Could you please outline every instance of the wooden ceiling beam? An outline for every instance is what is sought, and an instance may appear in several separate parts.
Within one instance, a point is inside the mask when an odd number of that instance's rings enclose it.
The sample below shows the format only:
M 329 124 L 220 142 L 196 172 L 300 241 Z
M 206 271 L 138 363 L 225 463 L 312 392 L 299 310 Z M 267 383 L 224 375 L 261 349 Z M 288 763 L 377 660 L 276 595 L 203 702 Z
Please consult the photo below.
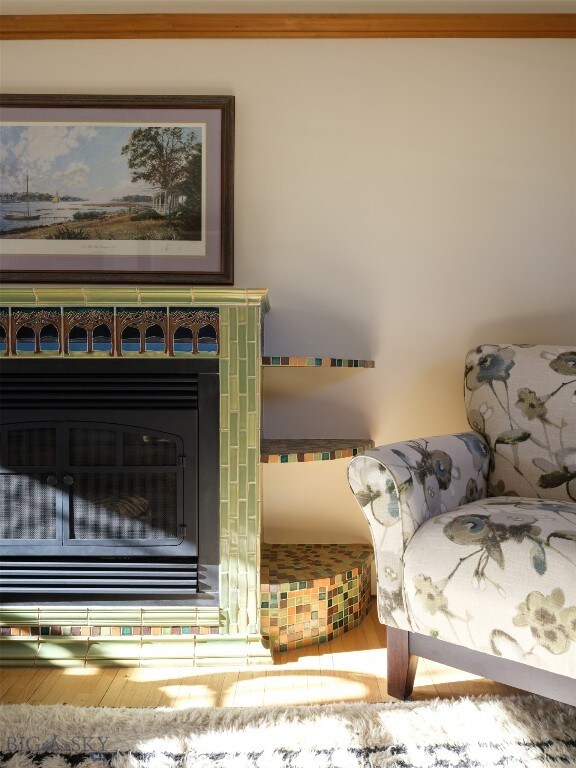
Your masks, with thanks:
M 90 39 L 216 39 L 379 38 L 576 38 L 576 14 L 521 14 L 433 13 L 391 14 L 369 13 L 304 14 L 286 13 L 232 14 L 221 13 L 203 14 L 158 13 L 154 14 L 103 14 L 3 15 L 0 19 L 0 40 Z

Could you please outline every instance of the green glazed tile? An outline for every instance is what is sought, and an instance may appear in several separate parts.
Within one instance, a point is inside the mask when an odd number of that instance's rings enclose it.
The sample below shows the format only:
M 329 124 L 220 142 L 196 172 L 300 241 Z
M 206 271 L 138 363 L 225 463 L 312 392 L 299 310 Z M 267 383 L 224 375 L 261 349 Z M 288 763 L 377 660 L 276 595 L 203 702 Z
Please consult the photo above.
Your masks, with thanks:
M 84 660 L 88 649 L 88 644 L 87 640 L 81 641 L 51 637 L 41 638 L 38 653 L 38 659 L 67 661 L 80 660 Z
M 256 377 L 257 373 L 257 357 L 252 348 L 251 350 L 251 345 L 249 344 L 246 375 L 251 378 Z
M 221 361 L 219 383 L 220 381 L 220 396 L 229 395 L 230 391 L 230 379 L 228 369 L 228 361 Z
M 43 286 L 34 288 L 38 304 L 51 304 L 55 305 L 76 304 L 85 304 L 85 297 L 82 288 L 78 286 L 62 287 L 60 286 L 54 287 Z
M 121 640 L 116 638 L 113 640 L 90 640 L 86 656 L 87 659 L 99 658 L 104 659 L 116 659 L 120 660 L 129 659 L 140 659 L 140 653 L 141 643 L 140 639 L 128 638 Z
M 220 429 L 229 430 L 230 415 L 229 400 L 229 395 L 222 395 L 220 399 Z
M 259 342 L 258 311 L 251 309 L 248 311 L 247 326 L 247 338 L 249 342 Z
M 257 415 L 251 408 L 246 418 L 246 428 L 248 447 L 260 449 L 258 433 L 258 420 Z
M 32 304 L 36 304 L 36 296 L 32 286 L 27 286 L 15 285 L 13 286 L 4 284 L 0 286 L 0 304 L 7 305 Z
M 38 609 L 4 607 L 0 609 L 0 625 L 7 626 L 38 625 Z
M 256 378 L 250 378 L 248 381 L 248 410 L 251 412 L 256 412 L 258 409 L 258 386 Z
M 247 510 L 248 518 L 254 520 L 256 519 L 258 511 L 257 504 L 257 498 L 256 485 L 253 483 L 249 483 L 248 488 Z
M 238 343 L 232 342 L 229 349 L 229 361 L 230 367 L 229 369 L 230 375 L 238 375 L 239 360 L 238 347 Z
M 230 380 L 230 407 L 231 411 L 237 411 L 239 408 L 239 384 L 237 375 L 231 375 Z
M 259 476 L 259 464 L 260 450 L 255 448 L 248 448 L 248 459 L 247 463 L 248 471 L 248 483 L 257 483 Z
M 233 310 L 229 310 L 229 318 L 228 325 L 230 345 L 231 347 L 237 344 L 238 338 L 238 330 L 237 313 Z
M 220 435 L 220 447 L 221 463 L 225 465 L 229 465 L 229 451 L 230 447 L 229 432 L 228 430 L 221 430 Z
M 220 597 L 221 609 L 223 616 L 223 630 L 229 633 L 229 618 L 228 614 L 229 600 L 229 579 L 227 573 L 221 572 L 220 575 Z
M 238 487 L 237 483 L 230 482 L 229 487 L 229 505 L 228 509 L 229 511 L 228 516 L 229 536 L 231 533 L 231 529 L 232 521 L 237 518 L 238 500 Z
M 247 390 L 247 383 L 246 381 L 247 377 L 247 373 L 248 363 L 246 359 L 239 359 L 238 366 L 239 390 L 240 394 L 246 394 Z
M 85 668 L 85 658 L 57 658 L 53 659 L 49 658 L 37 658 L 34 663 L 34 668 L 51 668 L 58 669 L 81 668 Z
M 192 296 L 191 289 L 184 286 L 180 288 L 156 286 L 140 287 L 139 294 L 141 303 L 147 303 L 156 302 L 167 305 L 185 305 L 190 306 L 192 303 Z
M 229 489 L 228 491 L 229 483 L 229 471 L 228 467 L 223 466 L 220 470 L 220 485 L 221 501 L 227 501 L 229 497 Z
M 241 463 L 245 463 L 247 460 L 248 440 L 246 427 L 242 425 L 239 431 L 239 459 Z M 240 422 L 245 421 L 241 417 Z
M 130 306 L 139 306 L 139 295 L 136 287 L 132 288 L 125 286 L 86 286 L 84 290 L 87 304 L 111 304 L 115 305 L 120 303 Z
M 221 500 L 220 509 L 221 541 L 228 537 L 228 523 L 230 516 L 230 509 L 228 500 Z
M 247 350 L 247 329 L 245 323 L 239 323 L 238 328 L 238 345 L 240 350 Z
M 248 396 L 242 393 L 239 397 L 239 405 L 238 409 L 239 413 L 239 425 L 240 429 L 246 430 L 247 426 L 247 422 L 246 418 L 248 411 Z
M 9 659 L 18 659 L 33 660 L 36 656 L 38 652 L 38 642 L 34 640 L 8 639 L 3 638 L 0 642 L 0 660 Z
M 222 317 L 220 323 L 220 337 L 221 357 L 227 358 L 229 354 L 230 338 L 228 325 L 222 322 Z
M 229 417 L 229 429 L 230 449 L 238 447 L 239 443 L 239 426 L 240 428 L 239 420 L 239 412 L 230 410 Z
M 247 522 L 248 518 L 247 511 L 247 501 L 240 500 L 238 504 L 238 527 L 239 535 L 245 537 L 247 534 Z M 246 562 L 245 558 L 243 561 Z
M 230 483 L 237 483 L 239 478 L 238 455 L 238 447 L 231 447 L 230 450 L 229 480 Z
M 238 468 L 238 487 L 239 501 L 247 502 L 248 496 L 247 466 L 240 464 Z
M 195 654 L 195 642 L 188 637 L 178 636 L 179 637 L 155 638 L 151 640 L 146 639 L 142 642 L 141 659 L 163 659 L 194 658 Z
M 39 613 L 39 624 L 45 626 L 62 626 L 81 625 L 87 623 L 88 615 L 87 609 L 65 610 L 67 609 L 55 610 L 48 610 L 40 608 Z
M 227 538 L 221 539 L 220 552 L 220 568 L 222 572 L 227 573 L 229 572 L 229 559 L 228 555 L 229 551 L 228 541 Z

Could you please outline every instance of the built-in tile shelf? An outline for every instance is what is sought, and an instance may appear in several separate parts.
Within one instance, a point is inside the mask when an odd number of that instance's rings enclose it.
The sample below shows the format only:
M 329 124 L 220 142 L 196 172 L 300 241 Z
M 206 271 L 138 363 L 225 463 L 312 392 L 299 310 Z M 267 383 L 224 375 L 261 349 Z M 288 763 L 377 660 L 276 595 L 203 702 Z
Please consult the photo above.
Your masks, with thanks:
M 270 464 L 277 463 L 284 463 L 322 461 L 332 460 L 342 458 L 351 458 L 364 451 L 375 447 L 374 441 L 366 438 L 349 439 L 341 438 L 325 439 L 263 439 L 261 443 L 261 462 Z
M 261 462 L 265 464 L 279 464 L 327 461 L 343 458 L 351 458 L 366 450 L 374 448 L 374 442 L 367 438 L 299 438 L 295 439 L 261 439 Z M 263 368 L 313 368 L 350 369 L 372 369 L 375 365 L 373 360 L 328 357 L 282 356 L 262 356 L 262 364 Z
M 333 358 L 289 356 L 262 356 L 262 367 L 301 367 L 357 368 L 374 368 L 374 361 L 372 360 Z

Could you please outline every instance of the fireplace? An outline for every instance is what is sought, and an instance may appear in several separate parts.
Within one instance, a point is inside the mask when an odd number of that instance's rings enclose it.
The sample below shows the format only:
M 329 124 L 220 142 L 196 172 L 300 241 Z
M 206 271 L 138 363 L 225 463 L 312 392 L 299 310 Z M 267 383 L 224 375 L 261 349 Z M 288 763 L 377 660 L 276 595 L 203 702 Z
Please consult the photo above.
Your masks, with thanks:
M 218 360 L 212 359 L 12 359 L 0 361 L 1 440 L 0 445 L 0 572 L 4 602 L 66 603 L 162 605 L 218 605 L 219 523 L 219 397 Z
M 266 290 L 203 286 L 47 285 L 0 285 L 0 389 L 3 396 L 0 481 L 12 488 L 11 510 L 0 515 L 4 538 L 0 543 L 4 571 L 0 576 L 0 665 L 156 665 L 168 659 L 180 665 L 243 662 L 271 663 L 272 657 L 260 634 L 261 438 L 261 360 L 263 316 L 269 309 Z M 36 496 L 52 498 L 52 522 L 35 518 Z M 27 530 L 13 510 L 28 506 Z M 159 496 L 167 519 L 158 520 Z M 164 395 L 151 405 L 151 392 Z

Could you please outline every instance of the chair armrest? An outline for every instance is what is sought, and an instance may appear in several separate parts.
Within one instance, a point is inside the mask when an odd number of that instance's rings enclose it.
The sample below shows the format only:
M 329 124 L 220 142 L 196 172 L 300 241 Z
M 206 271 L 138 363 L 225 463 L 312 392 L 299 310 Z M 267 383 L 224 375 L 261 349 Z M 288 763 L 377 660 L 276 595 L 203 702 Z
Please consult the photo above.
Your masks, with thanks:
M 380 619 L 383 623 L 405 629 L 411 629 L 403 597 L 402 582 L 402 561 L 405 548 L 419 526 L 433 516 L 486 496 L 490 456 L 488 445 L 480 435 L 474 432 L 431 437 L 381 446 L 351 459 L 348 469 L 348 477 L 351 488 L 369 524 L 373 541 L 378 583 L 378 606 Z

